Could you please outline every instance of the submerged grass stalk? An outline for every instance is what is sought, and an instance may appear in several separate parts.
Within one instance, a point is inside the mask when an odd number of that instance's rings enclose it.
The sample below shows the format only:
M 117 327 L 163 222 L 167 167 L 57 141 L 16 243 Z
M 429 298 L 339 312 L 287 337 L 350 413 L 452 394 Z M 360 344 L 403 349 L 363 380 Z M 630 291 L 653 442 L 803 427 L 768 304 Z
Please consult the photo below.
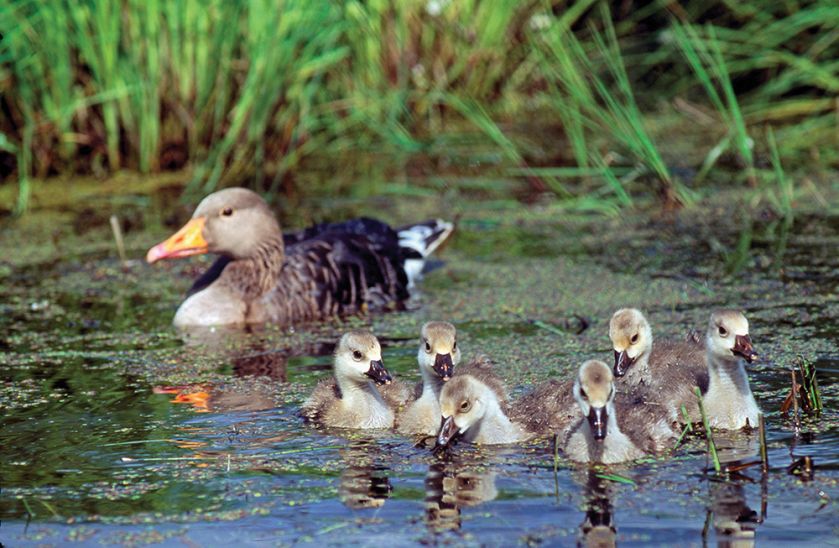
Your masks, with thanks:
M 721 467 L 712 433 L 702 401 L 702 397 L 700 389 L 695 387 L 695 393 L 698 398 L 699 407 L 708 443 L 708 450 L 711 455 L 715 471 L 719 475 L 721 472 Z
M 763 413 L 760 413 L 758 420 L 760 444 L 760 451 L 762 472 L 765 474 L 769 472 L 769 466 L 766 434 L 765 419 Z

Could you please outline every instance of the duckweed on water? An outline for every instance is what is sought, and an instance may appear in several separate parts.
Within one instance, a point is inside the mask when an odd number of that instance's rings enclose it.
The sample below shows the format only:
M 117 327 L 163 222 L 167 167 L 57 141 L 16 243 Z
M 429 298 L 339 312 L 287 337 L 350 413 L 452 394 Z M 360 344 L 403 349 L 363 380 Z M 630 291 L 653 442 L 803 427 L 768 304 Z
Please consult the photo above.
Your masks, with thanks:
M 607 488 L 598 490 L 582 470 L 554 453 L 547 439 L 509 448 L 458 446 L 448 459 L 439 459 L 413 442 L 386 432 L 365 436 L 312 430 L 302 424 L 295 412 L 317 381 L 329 373 L 333 343 L 348 326 L 369 326 L 383 339 L 385 363 L 402 379 L 417 380 L 415 356 L 420 324 L 439 317 L 456 322 L 465 358 L 478 351 L 490 354 L 515 395 L 544 379 L 569 374 L 586 358 L 611 355 L 606 326 L 613 309 L 628 305 L 643 307 L 660 338 L 682 337 L 689 328 L 703 329 L 710 308 L 726 305 L 746 309 L 761 362 L 750 370 L 754 391 L 768 419 L 768 514 L 763 524 L 750 522 L 760 540 L 780 539 L 777 524 L 784 523 L 784 538 L 816 542 L 835 537 L 828 514 L 836 511 L 839 375 L 835 319 L 839 314 L 833 270 L 839 266 L 796 227 L 816 228 L 825 241 L 839 241 L 839 225 L 798 213 L 785 252 L 793 260 L 777 273 L 752 256 L 738 278 L 725 278 L 718 246 L 737 243 L 737 226 L 686 210 L 673 225 L 626 217 L 621 220 L 567 219 L 524 209 L 484 229 L 478 221 L 487 214 L 476 209 L 471 231 L 456 236 L 440 257 L 446 264 L 427 275 L 408 311 L 290 330 L 268 327 L 241 332 L 176 333 L 170 326 L 172 314 L 197 267 L 189 261 L 161 269 L 134 264 L 124 273 L 112 257 L 112 245 L 97 247 L 96 238 L 110 239 L 107 225 L 86 234 L 92 241 L 77 257 L 31 253 L 0 269 L 2 367 L 0 450 L 2 541 L 11 545 L 76 538 L 91 542 L 146 542 L 178 538 L 217 543 L 232 540 L 231 531 L 281 544 L 307 540 L 330 546 L 364 534 L 365 540 L 467 542 L 574 542 L 591 501 L 607 499 L 619 541 L 643 539 L 660 544 L 699 539 L 709 510 L 709 529 L 735 518 L 728 509 L 756 509 L 761 503 L 760 484 L 734 478 L 721 480 L 724 490 L 703 478 L 705 443 L 688 434 L 672 456 L 599 471 Z M 790 383 L 777 375 L 799 354 L 816 363 L 824 408 L 820 421 L 802 420 L 802 437 L 795 441 L 778 412 Z M 757 454 L 757 437 L 715 435 L 721 460 L 751 458 Z M 442 532 L 426 508 L 456 499 L 455 518 Z M 128 253 L 139 257 L 160 233 L 125 233 Z M 785 471 L 793 458 L 812 457 L 815 467 L 809 484 Z M 13 224 L 0 234 L 0 246 L 16 247 Z M 481 230 L 486 230 L 491 244 L 478 245 Z M 583 317 L 585 330 L 564 322 Z M 27 531 L 24 520 L 31 511 L 37 515 Z

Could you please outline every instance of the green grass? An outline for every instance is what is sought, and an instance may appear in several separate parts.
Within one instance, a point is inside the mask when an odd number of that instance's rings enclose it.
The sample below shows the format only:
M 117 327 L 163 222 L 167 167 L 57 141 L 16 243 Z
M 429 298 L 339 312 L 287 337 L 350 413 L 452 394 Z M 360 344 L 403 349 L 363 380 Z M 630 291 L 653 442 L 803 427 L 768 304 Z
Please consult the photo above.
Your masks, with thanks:
M 517 193 L 545 187 L 564 207 L 613 214 L 653 198 L 670 205 L 690 202 L 700 194 L 691 189 L 704 180 L 730 180 L 727 156 L 736 157 L 736 174 L 758 187 L 759 166 L 771 163 L 778 183 L 766 195 L 787 218 L 794 207 L 796 171 L 811 168 L 815 156 L 826 171 L 839 166 L 839 130 L 833 97 L 839 90 L 839 12 L 829 0 L 794 1 L 778 4 L 687 1 L 668 8 L 654 2 L 635 10 L 610 13 L 606 1 L 572 0 L 556 5 L 537 0 L 348 2 L 183 0 L 179 2 L 96 0 L 39 3 L 28 0 L 4 0 L 0 15 L 4 35 L 0 45 L 0 153 L 14 159 L 19 190 L 14 211 L 26 211 L 32 182 L 53 175 L 92 174 L 101 176 L 124 169 L 148 173 L 187 167 L 193 170 L 188 192 L 201 195 L 223 184 L 246 184 L 268 193 L 381 194 L 392 178 L 380 160 L 358 161 L 359 154 L 384 155 L 397 171 L 421 158 L 430 165 L 473 165 L 475 156 L 495 158 L 479 170 L 463 169 L 470 178 L 515 175 Z M 683 127 L 681 135 L 662 134 L 656 124 L 663 103 L 677 98 L 688 101 L 716 121 L 707 127 Z M 677 141 L 701 133 L 695 177 L 685 181 L 674 175 L 686 156 Z M 330 174 L 300 182 L 294 175 L 321 164 L 335 165 Z M 349 164 L 357 176 L 343 178 L 340 163 Z M 493 190 L 495 199 L 509 199 L 510 190 Z

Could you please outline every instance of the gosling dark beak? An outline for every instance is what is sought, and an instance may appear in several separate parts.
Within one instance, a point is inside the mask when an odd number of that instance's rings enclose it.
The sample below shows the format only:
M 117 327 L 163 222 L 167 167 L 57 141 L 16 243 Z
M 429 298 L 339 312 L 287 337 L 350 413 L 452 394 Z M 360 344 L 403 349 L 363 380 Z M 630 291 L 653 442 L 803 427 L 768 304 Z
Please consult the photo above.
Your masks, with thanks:
M 443 381 L 447 381 L 452 377 L 454 366 L 452 361 L 451 354 L 441 354 L 437 353 L 435 358 L 435 362 L 433 368 L 437 375 L 441 377 Z
M 753 363 L 757 358 L 757 354 L 754 350 L 749 335 L 737 335 L 735 338 L 735 344 L 732 350 L 733 353 L 742 357 L 749 363 Z
M 454 423 L 454 415 L 442 419 L 437 438 L 437 447 L 444 447 L 448 445 L 454 437 L 458 434 L 459 430 L 458 426 Z
M 601 440 L 605 439 L 607 432 L 607 412 L 606 407 L 594 407 L 592 406 L 587 418 L 589 423 L 595 440 Z
M 365 374 L 373 380 L 378 385 L 383 385 L 390 384 L 392 380 L 391 376 L 385 368 L 381 360 L 375 360 L 370 362 L 370 366 Z
M 626 351 L 620 351 L 622 352 L 614 351 L 615 358 L 614 373 L 615 377 L 623 377 L 626 373 L 635 360 L 629 357 Z

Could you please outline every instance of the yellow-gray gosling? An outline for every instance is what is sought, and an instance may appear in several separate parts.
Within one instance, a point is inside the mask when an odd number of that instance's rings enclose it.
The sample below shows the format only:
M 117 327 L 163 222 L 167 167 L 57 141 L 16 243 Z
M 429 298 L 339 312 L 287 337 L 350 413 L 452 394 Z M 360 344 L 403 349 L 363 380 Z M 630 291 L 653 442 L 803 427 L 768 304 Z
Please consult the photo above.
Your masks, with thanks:
M 461 353 L 457 345 L 456 330 L 452 324 L 447 322 L 434 321 L 423 324 L 417 358 L 422 379 L 417 388 L 419 393 L 416 399 L 408 404 L 404 412 L 399 416 L 397 430 L 404 434 L 415 434 L 436 435 L 440 422 L 440 412 L 439 397 L 444 384 L 453 376 L 455 368 L 460 361 Z
M 722 429 L 736 430 L 746 426 L 757 427 L 760 410 L 751 391 L 745 366 L 746 362 L 753 362 L 757 357 L 750 338 L 748 321 L 742 313 L 732 310 L 723 310 L 712 313 L 706 336 L 706 359 L 709 377 L 708 390 L 703 396 L 703 402 L 710 426 Z
M 692 422 L 700 420 L 698 401 L 694 391 L 697 386 L 703 391 L 707 389 L 708 377 L 704 350 L 701 344 L 691 341 L 658 341 L 654 344 L 650 325 L 639 309 L 625 308 L 615 312 L 610 321 L 609 334 L 615 354 L 614 376 L 623 380 L 619 382 L 624 393 L 635 393 L 645 399 L 653 398 L 667 410 L 671 421 L 685 422 L 680 408 L 684 405 Z
M 324 380 L 318 384 L 310 397 L 302 406 L 301 414 L 309 421 L 323 426 L 360 429 L 389 428 L 394 425 L 394 413 L 391 406 L 377 389 L 377 385 L 383 385 L 391 383 L 391 377 L 381 361 L 381 347 L 376 337 L 371 332 L 358 330 L 349 332 L 342 336 L 335 352 L 334 363 L 334 379 Z
M 520 425 L 510 420 L 500 402 L 496 391 L 486 384 L 470 374 L 454 376 L 443 388 L 440 397 L 440 405 L 442 418 L 437 441 L 438 446 L 447 446 L 456 435 L 465 441 L 482 444 L 506 444 L 528 439 L 533 436 Z
M 569 433 L 563 449 L 570 459 L 580 462 L 595 462 L 610 464 L 633 460 L 667 448 L 675 438 L 666 416 L 657 406 L 617 402 L 614 379 L 611 369 L 604 362 L 597 360 L 590 360 L 581 365 L 573 390 L 574 396 L 583 415 Z

